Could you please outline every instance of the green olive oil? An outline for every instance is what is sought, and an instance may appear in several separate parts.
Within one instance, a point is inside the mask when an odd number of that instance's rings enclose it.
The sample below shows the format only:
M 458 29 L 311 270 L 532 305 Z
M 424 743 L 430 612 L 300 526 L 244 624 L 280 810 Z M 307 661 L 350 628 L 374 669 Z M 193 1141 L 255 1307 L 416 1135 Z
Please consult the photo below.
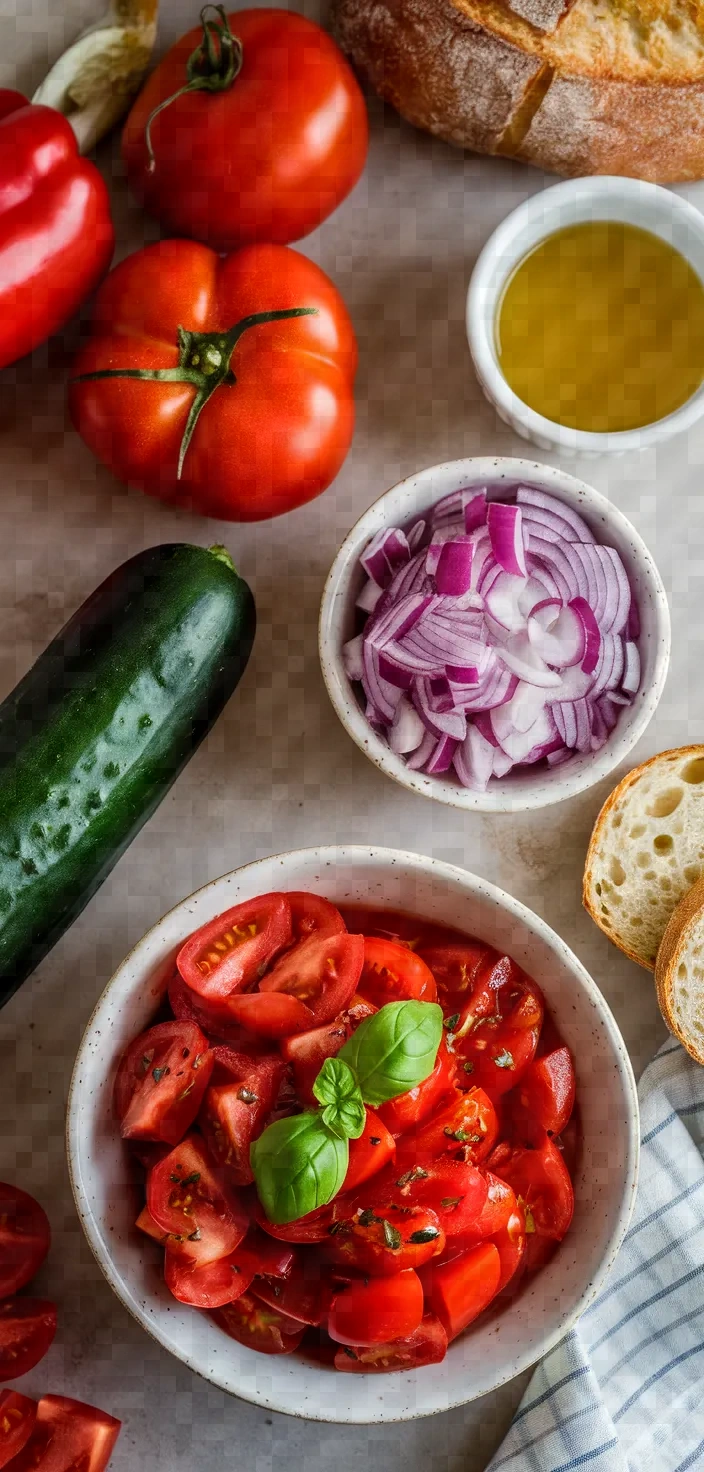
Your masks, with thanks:
M 511 389 L 528 406 L 550 420 L 575 429 L 596 432 L 616 432 L 639 428 L 663 418 L 683 405 L 704 380 L 704 285 L 684 257 L 665 241 L 647 231 L 616 221 L 595 221 L 569 227 L 550 236 L 525 257 L 506 283 L 496 317 L 496 342 L 501 369 Z

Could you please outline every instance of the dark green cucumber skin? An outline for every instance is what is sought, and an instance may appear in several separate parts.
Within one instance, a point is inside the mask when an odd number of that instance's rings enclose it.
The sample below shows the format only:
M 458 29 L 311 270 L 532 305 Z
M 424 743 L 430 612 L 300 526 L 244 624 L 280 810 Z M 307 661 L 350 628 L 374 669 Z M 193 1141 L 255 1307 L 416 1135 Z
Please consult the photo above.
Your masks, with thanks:
M 81 911 L 173 783 L 222 710 L 245 670 L 254 638 L 256 619 L 253 597 L 246 583 L 217 554 L 196 546 L 172 543 L 142 552 L 117 569 L 81 606 L 0 708 L 0 1007 L 4 1004 Z

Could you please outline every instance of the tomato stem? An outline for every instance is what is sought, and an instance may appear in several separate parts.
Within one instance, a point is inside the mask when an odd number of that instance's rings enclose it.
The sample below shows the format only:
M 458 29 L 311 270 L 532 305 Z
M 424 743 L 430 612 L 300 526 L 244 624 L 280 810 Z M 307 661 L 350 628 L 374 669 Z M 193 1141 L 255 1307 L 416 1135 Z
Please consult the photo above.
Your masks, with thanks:
M 311 307 L 297 307 L 251 314 L 243 318 L 231 328 L 221 332 L 199 333 L 178 327 L 179 363 L 177 367 L 161 369 L 112 369 L 98 370 L 77 376 L 70 381 L 76 383 L 104 379 L 131 379 L 193 385 L 197 390 L 190 408 L 179 452 L 177 479 L 181 479 L 183 466 L 196 424 L 204 405 L 221 385 L 235 386 L 237 380 L 230 366 L 233 351 L 243 333 L 253 327 L 271 322 L 317 314 L 318 309 Z
M 199 44 L 191 54 L 186 65 L 187 82 L 154 109 L 148 118 L 145 131 L 145 139 L 148 155 L 148 171 L 153 174 L 156 164 L 151 137 L 152 125 L 156 116 L 182 95 L 197 91 L 218 92 L 226 90 L 233 84 L 241 70 L 243 62 L 243 49 L 241 41 L 231 31 L 223 5 L 207 4 L 201 11 L 200 17 L 203 28 L 203 36 Z M 220 19 L 207 19 L 207 11 L 213 9 Z

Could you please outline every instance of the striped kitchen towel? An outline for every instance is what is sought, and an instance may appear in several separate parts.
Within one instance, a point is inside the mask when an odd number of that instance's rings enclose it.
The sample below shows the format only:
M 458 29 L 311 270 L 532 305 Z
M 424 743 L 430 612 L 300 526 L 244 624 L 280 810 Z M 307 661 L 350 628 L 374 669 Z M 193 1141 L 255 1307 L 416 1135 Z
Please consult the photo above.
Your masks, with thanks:
M 639 1185 L 633 1220 L 603 1292 L 565 1339 L 548 1354 L 533 1375 L 506 1437 L 486 1472 L 569 1472 L 586 1467 L 589 1472 L 683 1472 L 704 1467 L 704 1071 L 669 1037 L 644 1073 L 639 1086 L 642 1148 Z

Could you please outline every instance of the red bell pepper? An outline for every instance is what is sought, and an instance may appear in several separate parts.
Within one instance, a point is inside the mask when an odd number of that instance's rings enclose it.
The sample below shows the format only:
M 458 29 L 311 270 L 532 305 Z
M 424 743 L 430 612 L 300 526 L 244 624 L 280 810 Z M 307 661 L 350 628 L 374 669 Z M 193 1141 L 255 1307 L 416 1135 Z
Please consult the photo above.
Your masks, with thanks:
M 22 357 L 63 326 L 107 271 L 115 244 L 106 185 L 94 165 L 79 156 L 76 138 L 66 118 L 50 107 L 30 105 L 20 93 L 0 89 L 0 368 Z

